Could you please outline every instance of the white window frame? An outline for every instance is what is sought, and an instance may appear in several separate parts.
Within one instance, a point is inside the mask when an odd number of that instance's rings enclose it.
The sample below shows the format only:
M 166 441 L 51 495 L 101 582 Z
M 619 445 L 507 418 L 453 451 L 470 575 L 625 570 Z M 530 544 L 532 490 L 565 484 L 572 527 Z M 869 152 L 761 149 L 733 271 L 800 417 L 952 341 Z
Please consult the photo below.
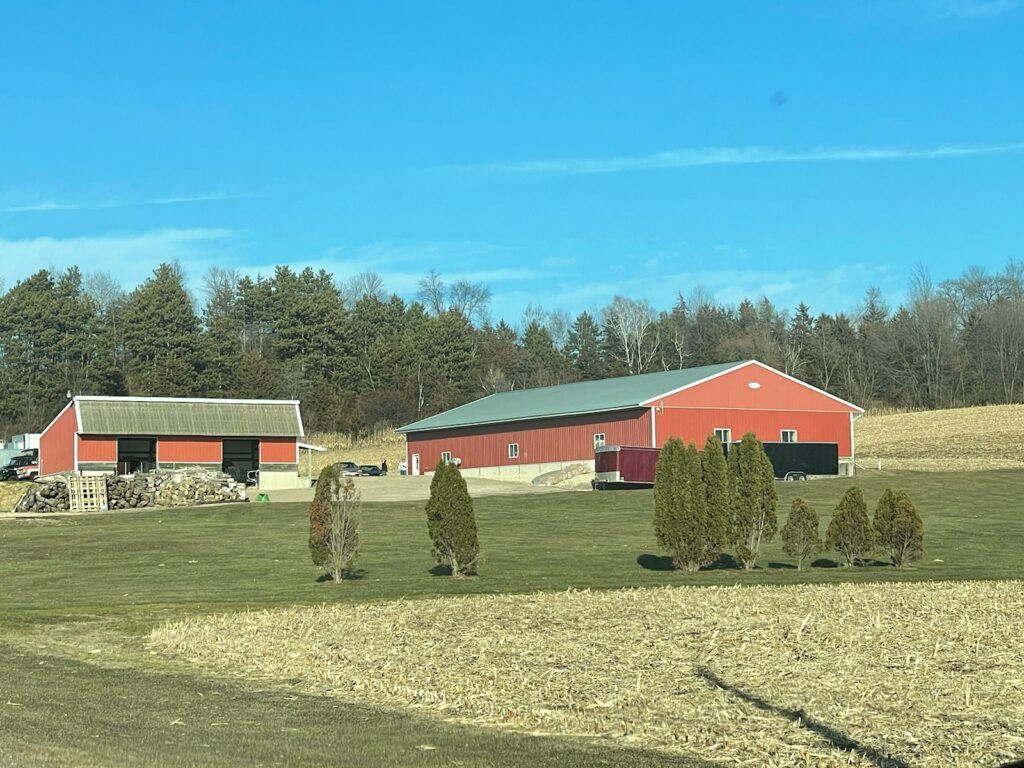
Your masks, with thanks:
M 594 448 L 602 447 L 606 445 L 606 433 L 600 432 L 593 435 L 594 444 Z
M 780 438 L 781 442 L 786 443 L 794 443 L 798 442 L 798 431 L 795 429 L 782 429 L 780 432 Z M 786 437 L 787 433 L 792 434 L 792 439 L 787 440 Z
M 507 449 L 508 459 L 518 459 L 520 454 L 518 442 L 512 442 L 508 444 Z
M 724 444 L 729 446 L 732 442 L 732 433 L 731 428 L 715 428 L 712 433 Z
M 441 454 L 441 461 L 447 464 L 452 462 L 452 455 L 450 451 L 442 451 Z

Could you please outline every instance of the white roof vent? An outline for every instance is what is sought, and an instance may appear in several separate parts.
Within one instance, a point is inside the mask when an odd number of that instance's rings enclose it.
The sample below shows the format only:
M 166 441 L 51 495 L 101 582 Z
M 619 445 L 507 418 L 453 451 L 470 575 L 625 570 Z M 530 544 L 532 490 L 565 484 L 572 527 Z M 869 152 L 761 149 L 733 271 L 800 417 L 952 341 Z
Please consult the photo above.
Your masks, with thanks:
M 751 389 L 755 390 L 760 388 L 761 386 L 760 382 L 753 381 L 749 382 L 747 386 Z

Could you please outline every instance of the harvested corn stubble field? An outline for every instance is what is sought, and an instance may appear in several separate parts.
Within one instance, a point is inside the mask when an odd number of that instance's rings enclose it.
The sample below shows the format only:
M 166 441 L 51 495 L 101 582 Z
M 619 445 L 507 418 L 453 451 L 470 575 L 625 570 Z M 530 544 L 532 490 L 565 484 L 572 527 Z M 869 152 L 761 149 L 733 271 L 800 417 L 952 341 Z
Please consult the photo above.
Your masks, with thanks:
M 867 468 L 875 468 L 880 460 L 883 469 L 923 471 L 967 471 L 1024 467 L 1024 405 L 997 405 L 941 410 L 875 414 L 866 415 L 856 422 L 855 431 L 858 463 Z
M 1024 582 L 870 584 L 768 587 L 683 587 L 471 597 L 288 609 L 198 618 L 168 624 L 150 633 L 150 649 L 229 674 L 260 681 L 285 681 L 301 690 L 368 704 L 411 707 L 455 720 L 524 731 L 591 736 L 727 763 L 773 766 L 905 765 L 946 766 L 991 765 L 1021 756 L 1024 746 Z

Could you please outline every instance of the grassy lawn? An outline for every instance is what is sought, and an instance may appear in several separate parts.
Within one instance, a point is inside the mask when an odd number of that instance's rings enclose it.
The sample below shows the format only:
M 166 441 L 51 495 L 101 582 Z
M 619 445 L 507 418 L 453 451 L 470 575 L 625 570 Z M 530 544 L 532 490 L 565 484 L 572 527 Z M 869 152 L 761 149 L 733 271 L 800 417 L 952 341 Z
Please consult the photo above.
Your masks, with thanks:
M 899 579 L 1019 579 L 1024 522 L 1016 501 L 1024 495 L 1024 474 L 1014 470 L 954 474 L 913 474 L 859 479 L 871 508 L 886 485 L 905 488 L 917 504 L 925 523 L 925 559 L 912 569 L 820 567 L 798 573 L 776 543 L 769 546 L 756 573 L 721 568 L 690 574 L 668 571 L 652 537 L 650 492 L 571 493 L 479 498 L 477 510 L 484 559 L 478 577 L 458 581 L 433 574 L 422 503 L 364 505 L 360 577 L 338 586 L 318 582 L 306 548 L 306 505 L 256 504 L 0 524 L 0 645 L 0 699 L 19 704 L 0 707 L 0 764 L 77 765 L 188 765 L 315 764 L 325 751 L 352 765 L 653 765 L 655 758 L 561 741 L 504 734 L 343 705 L 334 701 L 254 692 L 183 673 L 156 670 L 139 661 L 124 669 L 87 663 L 26 645 L 32 633 L 73 621 L 101 621 L 123 635 L 138 635 L 162 619 L 196 613 L 326 601 L 411 598 L 442 594 L 685 584 L 746 584 Z M 818 510 L 823 529 L 849 480 L 780 484 L 780 523 L 794 495 L 803 494 Z

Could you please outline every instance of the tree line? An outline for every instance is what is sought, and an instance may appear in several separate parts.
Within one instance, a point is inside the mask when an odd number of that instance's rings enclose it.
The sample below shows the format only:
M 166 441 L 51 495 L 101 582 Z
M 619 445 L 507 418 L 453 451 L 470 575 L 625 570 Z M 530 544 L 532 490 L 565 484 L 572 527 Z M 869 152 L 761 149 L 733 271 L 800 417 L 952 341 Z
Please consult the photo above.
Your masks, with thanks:
M 698 288 L 660 310 L 647 301 L 618 295 L 602 309 L 575 315 L 530 305 L 518 320 L 492 319 L 488 287 L 463 280 L 448 283 L 434 271 L 425 276 L 413 301 L 386 294 L 382 276 L 366 272 L 340 284 L 325 270 L 276 268 L 271 276 L 251 277 L 218 267 L 203 275 L 199 297 L 191 296 L 185 274 L 176 264 L 161 264 L 148 279 L 128 292 L 110 274 L 40 270 L 0 295 L 0 432 L 36 431 L 49 422 L 71 394 L 293 398 L 302 400 L 308 428 L 357 434 L 422 418 L 493 392 L 754 358 L 862 406 L 931 407 L 1024 402 L 1024 263 L 1013 261 L 997 274 L 974 268 L 936 285 L 922 269 L 914 273 L 904 303 L 892 310 L 877 289 L 870 289 L 851 312 L 811 314 L 806 302 L 789 311 L 764 298 L 726 306 Z

